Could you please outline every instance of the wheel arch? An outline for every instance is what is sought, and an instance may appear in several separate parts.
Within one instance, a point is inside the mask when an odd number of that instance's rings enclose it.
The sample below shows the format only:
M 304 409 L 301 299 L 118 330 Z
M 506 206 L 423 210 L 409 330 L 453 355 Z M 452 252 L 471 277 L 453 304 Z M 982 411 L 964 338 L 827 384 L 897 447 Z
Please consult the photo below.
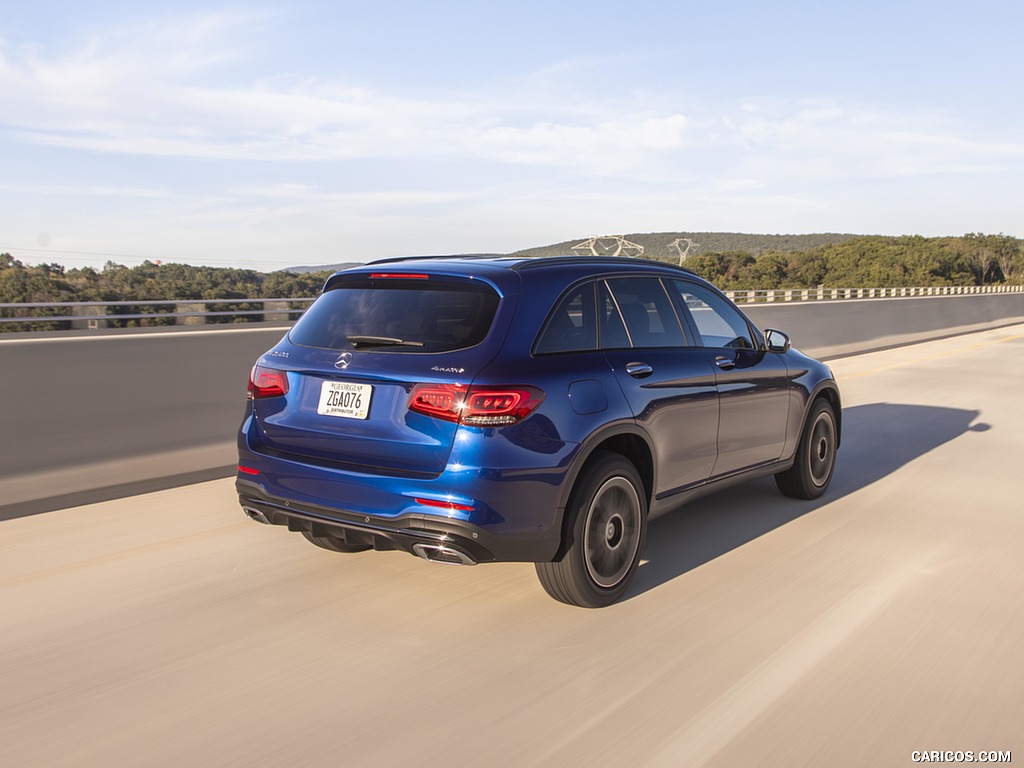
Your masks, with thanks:
M 566 476 L 559 504 L 561 511 L 561 540 L 554 560 L 560 559 L 572 543 L 572 522 L 569 510 L 573 495 L 581 476 L 600 454 L 611 453 L 621 455 L 632 463 L 639 474 L 644 487 L 648 513 L 653 502 L 656 474 L 650 438 L 644 430 L 635 424 L 612 425 L 596 433 L 585 441 Z
M 841 396 L 838 387 L 834 381 L 828 380 L 820 383 L 816 388 L 807 402 L 807 406 L 803 421 L 805 425 L 814 403 L 819 399 L 825 399 L 832 408 L 835 419 L 836 431 L 836 448 L 840 448 L 842 435 L 842 415 Z

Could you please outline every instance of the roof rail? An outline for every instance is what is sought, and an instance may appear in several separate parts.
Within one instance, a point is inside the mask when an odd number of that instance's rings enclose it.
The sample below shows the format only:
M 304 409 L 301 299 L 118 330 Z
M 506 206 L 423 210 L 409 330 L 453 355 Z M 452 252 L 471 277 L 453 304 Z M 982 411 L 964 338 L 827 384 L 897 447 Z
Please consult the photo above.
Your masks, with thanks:
M 595 263 L 618 264 L 628 263 L 633 264 L 644 264 L 673 269 L 686 274 L 695 274 L 690 270 L 675 264 L 654 259 L 634 257 L 568 254 L 535 256 L 521 254 L 497 254 L 435 255 L 399 257 L 389 257 L 368 262 L 364 266 L 435 260 L 476 260 L 505 259 L 514 263 L 510 264 L 509 268 L 515 271 L 532 269 L 554 264 L 591 264 Z
M 522 261 L 512 266 L 513 270 L 526 270 L 552 264 L 591 264 L 595 263 L 618 264 L 626 263 L 651 265 L 671 269 L 688 274 L 695 274 L 691 270 L 672 263 L 646 258 L 615 256 L 603 256 L 566 254 L 564 255 L 538 256 L 522 256 Z
M 411 261 L 435 260 L 458 259 L 487 259 L 502 258 L 507 255 L 494 253 L 495 254 L 474 254 L 460 255 L 454 254 L 438 255 L 405 256 L 401 257 L 387 257 L 366 262 L 366 265 L 370 265 Z

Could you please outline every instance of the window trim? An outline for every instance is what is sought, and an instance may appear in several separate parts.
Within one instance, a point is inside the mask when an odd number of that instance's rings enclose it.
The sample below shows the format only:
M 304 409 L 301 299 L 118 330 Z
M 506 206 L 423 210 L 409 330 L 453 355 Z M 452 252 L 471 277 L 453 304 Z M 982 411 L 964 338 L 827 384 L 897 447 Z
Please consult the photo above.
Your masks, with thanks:
M 628 343 L 628 349 L 636 349 L 629 329 L 615 293 L 611 288 L 608 278 L 602 278 L 601 282 L 608 296 L 610 297 L 616 313 L 620 321 Z M 603 351 L 606 349 L 622 349 L 622 347 L 605 347 L 600 337 L 601 323 L 598 323 L 598 348 Z
M 707 345 L 679 291 L 668 283 L 680 283 L 686 286 L 705 290 L 716 296 L 737 314 L 746 326 L 750 340 L 753 344 L 752 351 L 766 351 L 764 335 L 742 310 L 714 285 L 690 279 L 685 275 L 624 272 L 589 276 L 570 284 L 555 300 L 541 325 L 530 351 L 531 357 L 545 357 L 553 355 L 569 355 L 630 349 L 729 349 Z M 653 347 L 636 347 L 614 292 L 609 285 L 610 280 L 644 278 L 658 281 L 668 301 L 683 339 L 684 344 Z M 552 320 L 556 311 L 568 295 L 586 284 L 590 284 L 590 297 L 596 340 L 594 348 L 543 352 L 538 349 L 540 341 Z M 612 301 L 629 343 L 628 347 L 604 347 L 600 318 L 602 309 L 599 305 L 599 284 L 603 284 Z

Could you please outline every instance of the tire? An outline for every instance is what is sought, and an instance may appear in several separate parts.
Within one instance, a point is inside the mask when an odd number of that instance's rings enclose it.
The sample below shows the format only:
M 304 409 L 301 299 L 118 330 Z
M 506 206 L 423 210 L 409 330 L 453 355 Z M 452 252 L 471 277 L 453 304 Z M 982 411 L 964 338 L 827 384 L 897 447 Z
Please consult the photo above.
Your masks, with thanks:
M 826 399 L 820 397 L 813 404 L 803 430 L 793 466 L 789 469 L 775 475 L 777 486 L 784 495 L 794 498 L 808 500 L 817 499 L 825 493 L 831 481 L 835 466 L 837 441 L 836 418 L 832 407 Z
M 302 535 L 310 542 L 317 546 L 330 551 L 344 553 L 355 553 L 372 549 L 372 545 L 364 544 L 354 545 L 346 544 L 345 540 L 334 536 L 317 536 L 307 531 L 302 531 Z
M 648 505 L 646 492 L 636 467 L 618 453 L 599 453 L 579 477 L 572 493 L 567 511 L 571 527 L 569 531 L 570 541 L 563 557 L 559 561 L 536 563 L 535 567 L 542 586 L 549 595 L 560 602 L 587 608 L 597 608 L 612 604 L 622 596 L 636 574 L 646 535 Z

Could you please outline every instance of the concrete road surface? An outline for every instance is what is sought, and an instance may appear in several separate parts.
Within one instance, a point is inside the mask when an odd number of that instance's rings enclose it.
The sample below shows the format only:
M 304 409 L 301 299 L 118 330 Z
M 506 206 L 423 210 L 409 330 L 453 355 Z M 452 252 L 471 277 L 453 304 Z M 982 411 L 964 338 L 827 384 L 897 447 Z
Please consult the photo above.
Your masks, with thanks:
M 299 536 L 245 520 L 227 479 L 0 523 L 0 766 L 540 766 L 903 766 L 925 757 L 1024 757 L 1024 325 L 836 361 L 833 366 L 845 394 L 845 434 L 832 491 L 818 503 L 782 499 L 769 479 L 709 498 L 653 523 L 645 561 L 628 599 L 608 609 L 589 611 L 556 604 L 541 591 L 529 564 L 450 568 L 397 553 L 334 554 L 314 548 Z

